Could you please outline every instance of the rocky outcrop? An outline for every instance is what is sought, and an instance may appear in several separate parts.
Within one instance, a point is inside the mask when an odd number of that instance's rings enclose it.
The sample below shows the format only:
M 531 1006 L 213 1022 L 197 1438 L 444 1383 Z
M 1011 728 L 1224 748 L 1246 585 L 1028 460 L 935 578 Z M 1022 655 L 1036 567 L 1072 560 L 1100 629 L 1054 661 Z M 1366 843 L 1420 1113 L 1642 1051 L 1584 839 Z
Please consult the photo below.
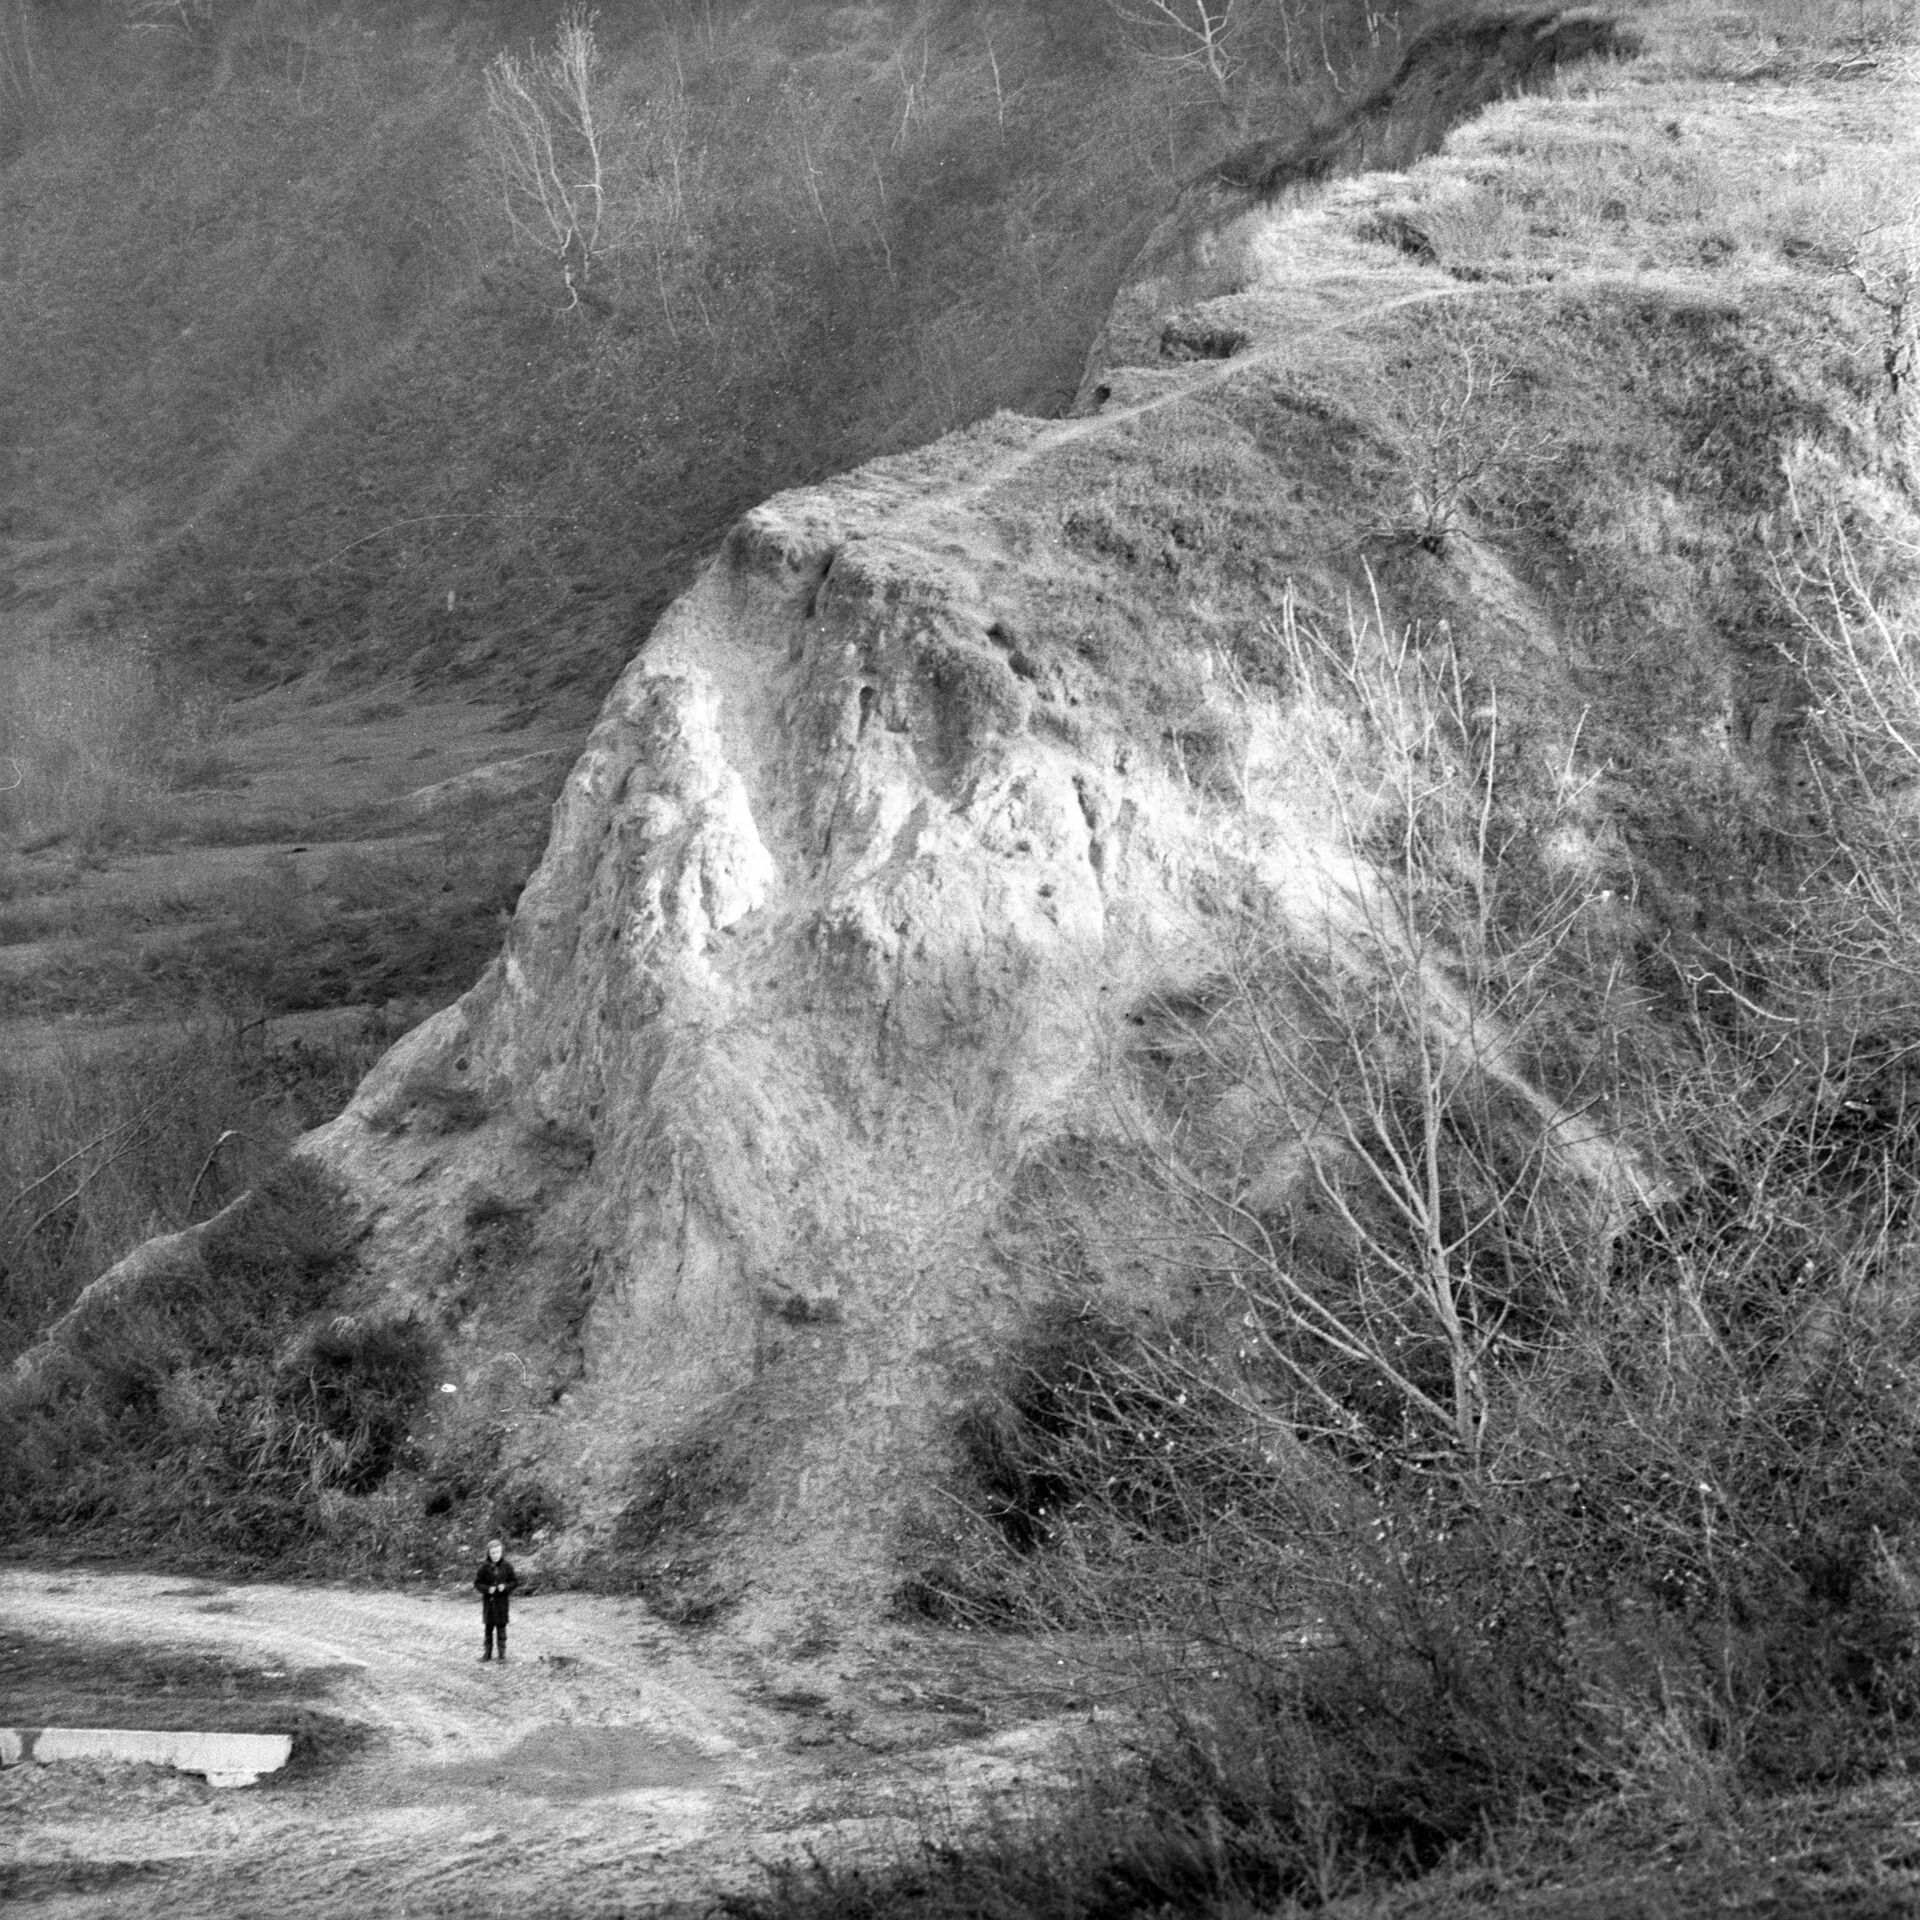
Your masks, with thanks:
M 1265 447 L 1213 411 L 1240 361 L 1156 351 L 1154 367 L 1090 419 L 1004 419 L 752 511 L 621 678 L 554 810 L 552 837 L 498 962 L 468 995 L 401 1043 L 306 1150 L 344 1179 L 373 1224 L 368 1260 L 393 1307 L 454 1325 L 463 1366 L 430 1444 L 452 1455 L 498 1437 L 509 1476 L 554 1489 L 570 1523 L 562 1557 L 648 1549 L 679 1568 L 692 1607 L 705 1587 L 871 1604 L 888 1590 L 898 1514 L 931 1476 L 966 1388 L 1050 1287 L 1039 1171 L 1134 1152 L 1120 1071 L 1154 1000 L 1215 969 L 1241 907 L 1324 929 L 1369 885 L 1290 743 L 1285 701 L 1246 677 L 1247 651 L 1301 600 L 1334 609 L 1378 588 L 1365 553 L 1284 504 L 1308 474 L 1343 488 L 1340 421 Z M 1373 247 L 1360 274 L 1333 226 L 1318 321 L 1332 331 L 1405 294 L 1396 257 Z M 1416 50 L 1396 83 L 1420 104 L 1422 143 L 1438 137 L 1434 100 L 1484 100 L 1508 37 L 1472 49 L 1473 77 L 1436 86 Z M 1119 1221 L 1093 1276 L 1111 1300 L 1164 1298 L 1168 1275 L 1128 1253 Z M 1128 298 L 1163 324 L 1177 294 L 1150 257 Z M 1524 652 L 1524 593 L 1481 609 Z M 1513 31 L 1532 61 L 1562 41 L 1538 21 Z M 1279 219 L 1256 183 L 1229 188 L 1252 218 Z M 1359 111 L 1389 125 L 1389 94 Z
M 991 509 L 1054 430 L 1021 420 L 753 512 L 621 679 L 556 807 L 549 851 L 522 898 L 504 955 L 469 995 L 402 1042 L 307 1150 L 343 1177 L 375 1222 L 371 1260 L 390 1290 L 464 1323 L 472 1362 L 453 1420 L 511 1419 L 514 1451 L 564 1483 L 586 1539 L 606 1538 L 678 1447 L 717 1428 L 751 1466 L 756 1555 L 782 1584 L 874 1592 L 903 1491 L 923 1473 L 968 1361 L 985 1359 L 1019 1316 L 1028 1287 L 997 1246 L 1022 1162 L 1062 1132 L 1100 1127 L 1100 1067 L 1132 1005 L 1203 928 L 1196 894 L 1226 859 L 1222 822 L 1066 687 L 1066 636 L 1041 638 L 1046 564 Z M 501 1346 L 536 1358 L 537 1386 L 489 1368 Z M 518 1222 L 509 1258 L 489 1269 L 488 1232 Z

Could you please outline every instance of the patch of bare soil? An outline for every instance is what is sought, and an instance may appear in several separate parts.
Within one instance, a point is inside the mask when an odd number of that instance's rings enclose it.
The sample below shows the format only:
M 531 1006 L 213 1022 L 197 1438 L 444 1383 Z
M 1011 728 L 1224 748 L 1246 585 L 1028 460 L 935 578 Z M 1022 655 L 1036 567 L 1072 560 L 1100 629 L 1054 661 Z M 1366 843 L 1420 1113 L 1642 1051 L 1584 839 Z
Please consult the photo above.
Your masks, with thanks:
M 630 1915 L 704 1911 L 718 1887 L 752 1883 L 762 1858 L 871 1847 L 930 1804 L 964 1813 L 1055 1778 L 1095 1699 L 1116 1693 L 1091 1648 L 881 1628 L 836 1643 L 826 1634 L 786 1657 L 724 1636 L 670 1630 L 635 1600 L 536 1591 L 516 1604 L 508 1664 L 481 1664 L 478 1605 L 467 1592 L 214 1584 L 164 1576 L 65 1570 L 0 1574 L 0 1668 L 18 1668 L 21 1643 L 35 1648 L 35 1680 L 0 1682 L 0 1701 L 103 1723 L 119 1708 L 138 1725 L 204 1712 L 210 1683 L 250 1727 L 316 1711 L 334 1732 L 321 1759 L 250 1789 L 220 1791 L 157 1767 L 27 1764 L 0 1775 L 0 1893 L 11 1910 L 38 1916 L 153 1915 Z

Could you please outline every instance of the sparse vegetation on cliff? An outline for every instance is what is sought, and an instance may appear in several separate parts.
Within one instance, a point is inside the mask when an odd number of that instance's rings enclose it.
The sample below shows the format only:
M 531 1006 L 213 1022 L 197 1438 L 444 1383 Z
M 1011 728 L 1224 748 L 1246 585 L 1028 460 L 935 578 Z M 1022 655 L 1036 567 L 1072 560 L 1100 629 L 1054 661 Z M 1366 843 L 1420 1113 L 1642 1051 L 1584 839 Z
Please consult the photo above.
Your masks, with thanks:
M 1305 1902 L 1422 1871 L 1497 1832 L 1565 1821 L 1646 1847 L 1728 1848 L 1771 1795 L 1851 1786 L 1908 1766 L 1919 1740 L 1920 1309 L 1909 1278 L 1920 1155 L 1910 1088 L 1912 909 L 1920 853 L 1900 797 L 1914 740 L 1910 615 L 1894 615 L 1831 524 L 1802 521 L 1813 551 L 1791 575 L 1823 704 L 1805 744 L 1828 781 L 1824 826 L 1743 962 L 1743 991 L 1697 974 L 1687 1021 L 1652 1055 L 1644 1022 L 1616 1004 L 1553 1049 L 1566 1106 L 1512 1101 L 1508 1059 L 1541 1056 L 1502 980 L 1537 994 L 1579 932 L 1582 907 L 1526 872 L 1532 825 L 1505 843 L 1493 785 L 1475 793 L 1473 727 L 1444 664 L 1339 678 L 1349 715 L 1404 777 L 1334 783 L 1383 807 L 1405 861 L 1366 865 L 1384 889 L 1358 923 L 1366 958 L 1346 976 L 1284 935 L 1159 1014 L 1137 1063 L 1149 1110 L 1178 1082 L 1178 1141 L 1113 1167 L 1110 1182 L 1158 1184 L 1164 1258 L 1182 1257 L 1208 1299 L 1178 1320 L 1127 1324 L 1075 1283 L 962 1429 L 975 1520 L 934 1526 L 902 1604 L 978 1628 L 1183 1627 L 1178 1657 L 1145 1656 L 1166 1691 L 1144 1751 L 1109 1760 L 1062 1817 L 887 1874 L 787 1876 L 767 1912 L 1116 1914 Z M 1311 1164 L 1304 1201 L 1263 1202 L 1260 1164 L 1278 1153 Z M 1444 1026 L 1438 974 L 1475 983 L 1471 1023 Z M 1532 891 L 1531 925 L 1494 899 L 1501 878 Z M 1069 1270 L 1110 1268 L 1120 1247 L 1077 1246 Z M 1072 1209 L 1070 1237 L 1099 1235 L 1099 1201 Z M 1347 850 L 1373 844 L 1378 820 L 1348 817 Z M 1325 750 L 1345 729 L 1333 713 L 1313 730 Z M 1313 1070 L 1330 1043 L 1343 1070 Z

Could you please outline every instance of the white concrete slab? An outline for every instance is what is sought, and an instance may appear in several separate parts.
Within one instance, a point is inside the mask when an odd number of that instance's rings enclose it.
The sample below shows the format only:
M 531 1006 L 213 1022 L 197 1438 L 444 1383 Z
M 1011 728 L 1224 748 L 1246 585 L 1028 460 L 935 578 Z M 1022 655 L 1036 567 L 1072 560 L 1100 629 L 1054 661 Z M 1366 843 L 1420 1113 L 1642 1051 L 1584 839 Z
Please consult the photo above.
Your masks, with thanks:
M 168 1730 L 34 1728 L 0 1728 L 0 1767 L 32 1761 L 43 1765 L 63 1760 L 100 1760 L 163 1765 L 204 1776 L 215 1787 L 243 1787 L 284 1766 L 291 1754 L 290 1735 Z

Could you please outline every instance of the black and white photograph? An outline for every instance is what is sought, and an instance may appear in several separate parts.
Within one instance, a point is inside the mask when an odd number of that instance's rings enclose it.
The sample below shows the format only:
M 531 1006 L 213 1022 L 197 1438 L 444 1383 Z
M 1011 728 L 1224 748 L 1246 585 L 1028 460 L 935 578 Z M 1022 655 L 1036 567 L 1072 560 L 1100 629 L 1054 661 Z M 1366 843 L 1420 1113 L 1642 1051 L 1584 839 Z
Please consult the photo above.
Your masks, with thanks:
M 47 1920 L 1920 1920 L 1920 0 L 0 0 L 0 1909 Z

